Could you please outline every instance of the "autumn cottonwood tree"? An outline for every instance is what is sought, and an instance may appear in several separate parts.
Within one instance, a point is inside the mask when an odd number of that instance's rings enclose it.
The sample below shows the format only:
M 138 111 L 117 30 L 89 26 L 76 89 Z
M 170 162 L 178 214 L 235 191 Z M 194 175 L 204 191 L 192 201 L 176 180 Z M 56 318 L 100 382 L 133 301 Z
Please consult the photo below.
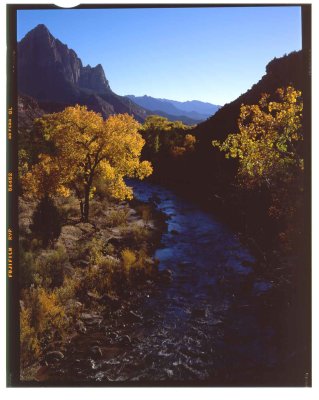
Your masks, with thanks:
M 293 167 L 303 170 L 303 161 L 297 149 L 298 143 L 303 140 L 301 122 L 303 105 L 301 99 L 301 92 L 289 86 L 286 90 L 282 89 L 277 89 L 278 101 L 269 101 L 269 95 L 263 94 L 258 105 L 242 105 L 238 122 L 239 133 L 229 134 L 224 142 L 212 141 L 213 145 L 226 153 L 226 158 L 235 158 L 239 159 L 238 175 L 243 186 L 258 186 L 265 184 L 269 187 L 274 184 L 277 177 L 287 178 Z
M 226 153 L 226 158 L 237 158 L 239 162 L 237 176 L 240 187 L 251 189 L 264 187 L 271 193 L 272 203 L 269 209 L 270 216 L 276 219 L 283 217 L 288 221 L 295 217 L 296 209 L 301 206 L 300 202 L 303 192 L 303 173 L 304 165 L 301 148 L 303 138 L 302 127 L 302 115 L 303 105 L 300 92 L 290 86 L 285 89 L 277 89 L 277 101 L 270 101 L 268 95 L 262 95 L 258 105 L 242 105 L 238 122 L 239 131 L 234 134 L 229 134 L 224 142 L 215 141 L 211 143 Z
M 95 189 L 94 184 L 96 179 L 103 179 L 109 195 L 117 199 L 123 200 L 127 198 L 132 198 L 132 189 L 125 185 L 124 177 L 136 177 L 142 179 L 152 173 L 151 164 L 147 161 L 140 162 L 140 154 L 145 142 L 138 132 L 140 125 L 135 119 L 127 114 L 112 115 L 105 122 L 101 116 L 92 111 L 88 111 L 86 107 L 78 105 L 74 107 L 68 107 L 62 112 L 46 115 L 36 121 L 41 128 L 45 138 L 53 143 L 54 147 L 53 154 L 40 154 L 38 163 L 34 165 L 22 178 L 22 182 L 28 193 L 42 197 L 47 194 L 69 196 L 73 191 L 80 201 L 82 220 L 87 222 L 89 217 L 89 205 Z

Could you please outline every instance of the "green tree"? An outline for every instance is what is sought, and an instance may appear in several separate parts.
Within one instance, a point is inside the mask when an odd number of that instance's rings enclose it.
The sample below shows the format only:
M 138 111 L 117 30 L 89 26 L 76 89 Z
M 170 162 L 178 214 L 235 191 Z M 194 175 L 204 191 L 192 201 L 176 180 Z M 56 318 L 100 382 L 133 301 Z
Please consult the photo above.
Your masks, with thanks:
M 162 144 L 161 141 L 163 134 L 171 129 L 170 121 L 167 118 L 155 115 L 152 115 L 147 117 L 142 127 L 142 132 L 144 139 L 145 137 L 147 147 L 151 150 L 151 152 L 156 154 L 159 153 Z
M 195 137 L 189 134 L 184 133 L 192 128 L 186 125 L 185 125 L 180 121 L 171 121 L 164 117 L 156 115 L 150 115 L 145 121 L 142 127 L 141 132 L 146 141 L 146 146 L 150 154 L 157 155 L 159 152 L 176 155 L 177 154 L 181 155 L 188 151 L 193 151 L 196 140 Z

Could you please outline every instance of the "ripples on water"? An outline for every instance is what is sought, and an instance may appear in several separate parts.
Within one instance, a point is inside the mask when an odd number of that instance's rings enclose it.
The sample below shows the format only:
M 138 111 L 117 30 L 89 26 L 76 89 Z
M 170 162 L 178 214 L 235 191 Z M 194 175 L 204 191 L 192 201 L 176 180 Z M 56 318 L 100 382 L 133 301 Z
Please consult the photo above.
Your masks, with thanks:
M 160 261 L 159 269 L 171 269 L 173 277 L 172 284 L 161 287 L 141 305 L 137 312 L 144 317 L 142 322 L 119 325 L 120 334 L 128 333 L 133 340 L 127 348 L 110 347 L 109 343 L 101 358 L 90 357 L 84 369 L 82 360 L 86 355 L 76 354 L 69 358 L 69 363 L 61 373 L 71 369 L 71 376 L 75 381 L 120 382 L 156 382 L 206 383 L 216 385 L 241 384 L 254 385 L 258 380 L 258 371 L 270 368 L 276 361 L 276 351 L 272 344 L 273 332 L 272 328 L 259 318 L 258 310 L 254 305 L 259 295 L 270 288 L 269 282 L 255 282 L 251 267 L 255 261 L 249 251 L 243 247 L 232 231 L 209 214 L 199 210 L 196 206 L 180 198 L 170 191 L 161 187 L 143 182 L 133 182 L 135 197 L 145 202 L 153 201 L 161 211 L 167 215 L 168 231 L 163 235 L 161 248 L 156 251 L 155 257 Z M 93 339 L 88 334 L 81 348 L 90 347 Z M 105 342 L 105 334 L 93 332 L 99 343 Z

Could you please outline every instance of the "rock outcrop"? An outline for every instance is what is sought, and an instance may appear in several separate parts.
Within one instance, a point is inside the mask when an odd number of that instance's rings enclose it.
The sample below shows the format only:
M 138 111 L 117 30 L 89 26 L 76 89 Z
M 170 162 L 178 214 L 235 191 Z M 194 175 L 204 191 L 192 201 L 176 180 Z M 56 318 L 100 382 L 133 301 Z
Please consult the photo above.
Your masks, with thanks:
M 81 60 L 74 51 L 53 36 L 44 24 L 40 24 L 28 33 L 18 44 L 18 88 L 19 94 L 27 95 L 37 100 L 41 108 L 48 112 L 60 111 L 67 106 L 76 104 L 85 105 L 90 109 L 100 113 L 105 117 L 118 113 L 129 113 L 142 122 L 146 116 L 145 110 L 134 103 L 128 98 L 116 95 L 111 89 L 101 64 L 94 67 L 83 65 Z

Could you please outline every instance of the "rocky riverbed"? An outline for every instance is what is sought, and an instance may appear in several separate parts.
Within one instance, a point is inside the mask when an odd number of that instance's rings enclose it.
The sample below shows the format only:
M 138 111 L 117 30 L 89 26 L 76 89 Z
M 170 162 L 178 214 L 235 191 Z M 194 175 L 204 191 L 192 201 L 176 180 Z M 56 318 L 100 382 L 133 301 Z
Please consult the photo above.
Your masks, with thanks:
M 87 293 L 96 309 L 81 309 L 75 333 L 62 348 L 52 346 L 33 377 L 43 384 L 79 385 L 84 384 L 119 385 L 123 384 L 136 385 L 193 385 L 234 386 L 277 385 L 276 375 L 281 354 L 273 314 L 272 304 L 267 305 L 274 284 L 270 281 L 263 280 L 254 273 L 256 260 L 249 250 L 243 246 L 236 235 L 213 216 L 198 209 L 195 205 L 183 200 L 170 191 L 147 183 L 134 183 L 134 191 L 138 200 L 150 204 L 167 217 L 167 228 L 155 253 L 155 258 L 158 262 L 157 273 L 143 283 L 137 290 L 131 289 L 119 299 L 107 295 L 98 297 L 92 293 Z M 65 228 L 60 238 L 70 249 L 73 234 L 69 228 Z M 121 241 L 121 234 L 114 228 L 103 235 L 109 234 L 114 243 Z M 72 227 L 89 235 L 89 226 L 81 226 Z M 141 223 L 131 210 L 131 220 Z M 150 228 L 155 229 L 154 222 L 148 221 Z

